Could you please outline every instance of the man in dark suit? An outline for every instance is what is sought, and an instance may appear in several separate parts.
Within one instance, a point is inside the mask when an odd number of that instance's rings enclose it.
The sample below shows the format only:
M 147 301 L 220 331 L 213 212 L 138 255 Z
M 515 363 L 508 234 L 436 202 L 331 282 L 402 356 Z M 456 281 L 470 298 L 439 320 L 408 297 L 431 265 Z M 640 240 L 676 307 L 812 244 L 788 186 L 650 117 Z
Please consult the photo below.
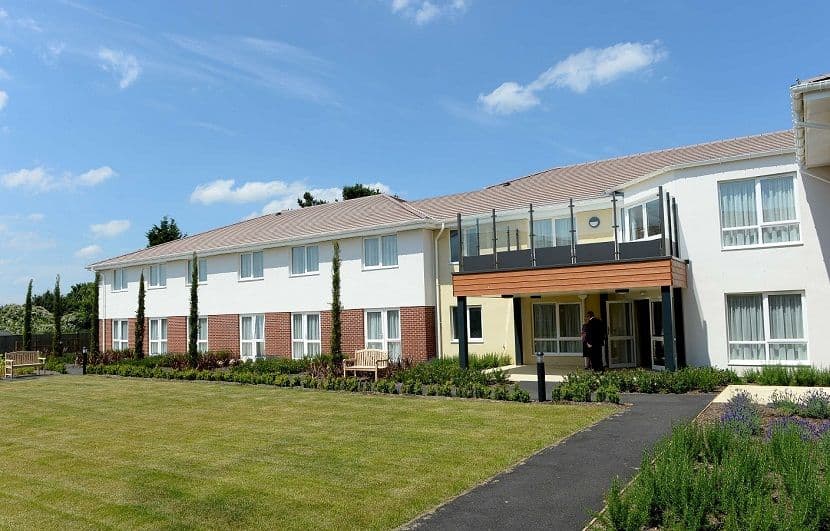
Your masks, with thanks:
M 585 332 L 583 340 L 584 344 L 584 348 L 590 360 L 591 368 L 596 371 L 600 371 L 604 370 L 603 357 L 603 347 L 606 337 L 606 328 L 604 323 L 594 315 L 593 310 L 586 313 L 587 322 L 585 326 Z

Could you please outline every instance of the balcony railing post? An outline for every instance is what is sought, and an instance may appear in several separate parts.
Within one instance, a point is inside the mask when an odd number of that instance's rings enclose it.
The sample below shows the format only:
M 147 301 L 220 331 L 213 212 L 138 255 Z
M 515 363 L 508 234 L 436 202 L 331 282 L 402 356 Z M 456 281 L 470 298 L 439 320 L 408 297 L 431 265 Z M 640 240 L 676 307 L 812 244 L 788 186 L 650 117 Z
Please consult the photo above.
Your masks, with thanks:
M 480 221 L 477 217 L 476 220 L 476 256 L 480 256 L 481 252 L 480 235 L 481 237 L 480 225 Z
M 534 214 L 532 203 L 529 206 L 529 239 L 531 254 L 531 264 L 534 268 L 536 266 L 535 245 L 534 225 Z
M 659 251 L 659 255 L 662 256 L 666 254 L 665 249 L 665 215 L 663 201 L 663 189 L 662 185 L 658 187 L 658 209 L 660 221 L 660 232 Z
M 458 255 L 459 271 L 463 272 L 463 260 L 464 252 L 462 232 L 461 218 L 461 214 L 459 212 L 457 215 L 457 230 L 458 238 L 457 236 L 458 244 Z
M 671 198 L 668 192 L 665 195 L 665 199 L 667 224 L 668 246 L 668 255 L 674 256 L 673 234 L 673 230 L 671 210 Z
M 511 251 L 511 237 L 509 225 L 506 229 L 507 241 L 507 250 L 508 252 Z
M 576 233 L 575 225 L 574 210 L 574 205 L 572 197 L 569 201 L 570 221 L 570 232 L 571 260 L 571 264 L 577 264 L 575 233 Z
M 496 213 L 495 209 L 492 209 L 492 234 L 493 264 L 494 269 L 498 269 L 497 235 L 496 228 Z
M 674 234 L 675 256 L 680 259 L 679 246 L 679 228 L 678 221 L 677 204 L 675 199 L 673 196 L 672 201 L 672 211 L 674 230 Z
M 617 196 L 618 192 L 614 191 L 612 194 L 613 223 L 614 237 L 614 260 L 617 261 L 620 259 L 619 241 L 618 229 L 619 229 L 618 221 L 617 204 Z

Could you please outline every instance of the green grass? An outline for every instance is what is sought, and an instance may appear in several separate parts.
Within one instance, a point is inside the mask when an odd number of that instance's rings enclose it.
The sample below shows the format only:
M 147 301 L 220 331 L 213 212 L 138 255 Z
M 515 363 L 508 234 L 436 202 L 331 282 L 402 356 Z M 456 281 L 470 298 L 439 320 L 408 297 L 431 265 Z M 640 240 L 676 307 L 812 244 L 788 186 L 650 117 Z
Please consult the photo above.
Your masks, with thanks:
M 78 528 L 101 527 L 132 528 L 391 528 L 403 523 L 558 440 L 617 411 L 614 406 L 553 405 L 344 393 L 271 387 L 99 377 L 56 376 L 0 383 L 3 428 L 0 449 L 0 490 L 4 498 L 0 528 Z

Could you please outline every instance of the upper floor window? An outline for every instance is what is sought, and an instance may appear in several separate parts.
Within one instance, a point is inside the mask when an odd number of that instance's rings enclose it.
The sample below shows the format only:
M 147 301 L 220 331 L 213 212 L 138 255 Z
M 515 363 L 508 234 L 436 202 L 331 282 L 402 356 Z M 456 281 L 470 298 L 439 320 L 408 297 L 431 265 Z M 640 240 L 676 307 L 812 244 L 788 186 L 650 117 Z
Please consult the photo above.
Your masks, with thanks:
M 159 355 L 167 353 L 167 339 L 168 323 L 167 319 L 155 318 L 149 320 L 150 329 L 149 333 L 150 345 L 150 355 Z
M 475 227 L 463 228 L 463 242 L 464 251 L 463 256 L 478 256 L 480 253 L 479 230 Z M 450 251 L 452 263 L 458 263 L 459 259 L 459 245 L 458 230 L 454 229 L 450 231 Z
M 467 309 L 468 316 L 467 321 L 468 340 L 472 342 L 483 342 L 483 336 L 482 309 L 480 306 L 468 306 Z M 458 330 L 459 315 L 457 306 L 451 306 L 451 314 L 452 318 L 451 325 L 451 333 L 452 341 L 459 341 Z
M 256 252 L 244 253 L 240 255 L 240 279 L 256 279 L 263 278 L 263 251 L 258 251 Z
M 291 275 L 300 275 L 319 272 L 319 249 L 317 245 L 312 245 L 308 246 L 293 247 L 291 250 Z
M 747 293 L 745 294 L 730 294 L 726 296 L 728 352 L 729 362 L 733 364 L 794 363 L 807 361 L 808 355 L 803 310 L 803 293 Z
M 398 265 L 397 235 L 387 235 L 385 236 L 364 238 L 364 268 L 394 267 Z
M 196 321 L 198 322 L 197 337 L 197 352 L 208 352 L 208 317 L 201 317 Z M 188 316 L 188 342 L 189 340 L 192 323 L 191 319 Z
M 571 242 L 571 218 L 558 218 L 556 219 L 544 219 L 534 220 L 533 228 L 534 248 L 540 248 L 566 246 L 570 246 Z
M 149 287 L 166 287 L 166 266 L 163 264 L 156 264 L 150 266 L 149 271 Z
M 112 320 L 112 349 L 118 351 L 127 350 L 129 347 L 129 335 L 128 331 L 129 329 L 128 320 Z
M 296 359 L 307 357 L 319 356 L 321 352 L 320 314 L 316 313 L 296 313 L 292 315 L 292 357 Z
M 719 196 L 722 243 L 724 248 L 775 244 L 800 241 L 800 226 L 795 205 L 794 178 L 790 176 L 728 181 L 719 183 Z
M 654 199 L 645 203 L 630 207 L 625 209 L 627 241 L 634 241 L 652 239 L 660 236 L 661 232 L 660 207 L 660 203 L 659 199 Z
M 197 258 L 197 264 L 198 282 L 203 283 L 207 282 L 207 258 Z M 193 259 L 187 261 L 187 273 L 186 284 L 190 286 L 193 273 Z
M 113 283 L 112 287 L 113 291 L 121 291 L 127 289 L 127 280 L 126 269 L 115 269 L 113 272 Z

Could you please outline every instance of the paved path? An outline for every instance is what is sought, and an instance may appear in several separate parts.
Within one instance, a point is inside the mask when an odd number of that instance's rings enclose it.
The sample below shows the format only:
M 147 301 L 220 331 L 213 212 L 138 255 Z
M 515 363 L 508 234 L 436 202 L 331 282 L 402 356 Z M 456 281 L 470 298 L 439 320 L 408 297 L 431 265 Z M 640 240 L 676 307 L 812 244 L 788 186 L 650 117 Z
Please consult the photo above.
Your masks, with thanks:
M 623 394 L 623 402 L 634 404 L 624 412 L 602 421 L 588 430 L 577 433 L 560 444 L 542 451 L 514 469 L 498 476 L 410 524 L 415 529 L 520 529 L 579 530 L 603 507 L 603 496 L 613 477 L 618 476 L 625 482 L 632 477 L 641 462 L 643 451 L 669 431 L 673 423 L 692 418 L 714 398 L 714 394 L 660 395 Z

